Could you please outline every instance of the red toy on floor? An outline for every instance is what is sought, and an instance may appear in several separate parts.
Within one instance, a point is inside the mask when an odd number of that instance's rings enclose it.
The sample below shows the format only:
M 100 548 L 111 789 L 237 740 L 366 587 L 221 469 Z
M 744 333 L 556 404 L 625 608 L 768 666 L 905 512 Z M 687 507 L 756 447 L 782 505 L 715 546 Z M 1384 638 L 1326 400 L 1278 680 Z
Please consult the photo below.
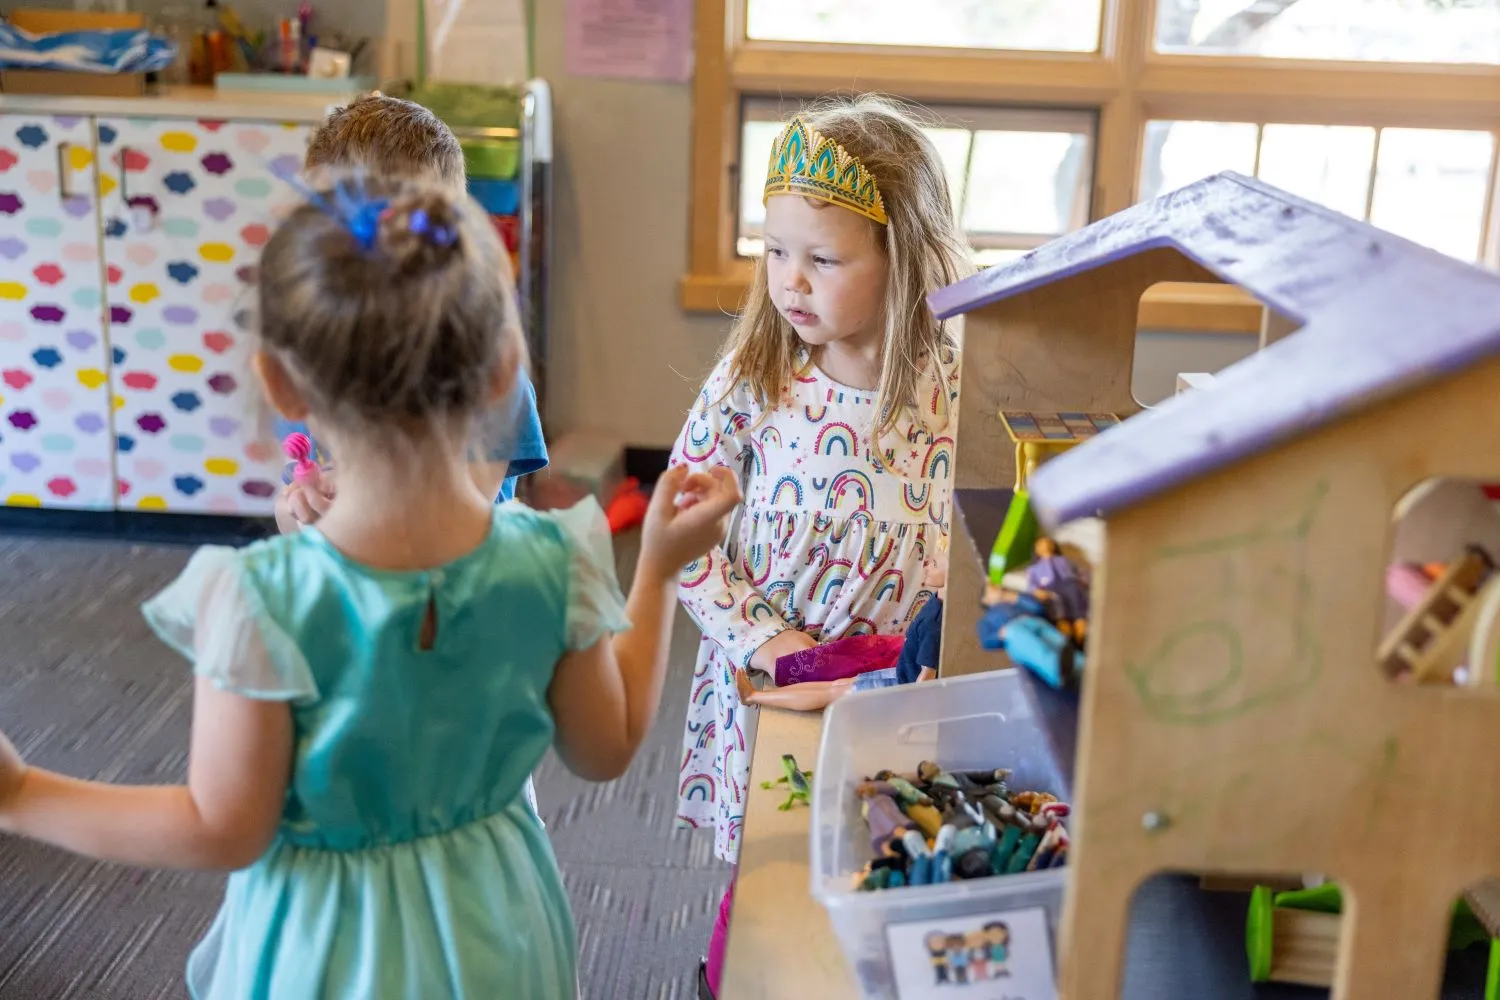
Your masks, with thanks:
M 648 506 L 648 496 L 641 488 L 640 481 L 634 477 L 629 477 L 621 483 L 605 507 L 606 519 L 612 533 L 617 534 L 638 526 L 643 522 Z

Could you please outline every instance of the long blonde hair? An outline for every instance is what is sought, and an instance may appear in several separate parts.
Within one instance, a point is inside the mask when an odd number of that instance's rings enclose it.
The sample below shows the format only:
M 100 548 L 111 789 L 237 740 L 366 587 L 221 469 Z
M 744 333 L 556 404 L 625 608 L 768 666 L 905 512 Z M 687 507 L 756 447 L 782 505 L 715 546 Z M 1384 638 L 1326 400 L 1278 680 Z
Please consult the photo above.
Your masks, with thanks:
M 880 95 L 822 98 L 800 113 L 809 125 L 859 159 L 878 184 L 889 221 L 877 238 L 887 260 L 888 274 L 874 440 L 889 431 L 905 412 L 920 412 L 919 387 L 925 375 L 943 379 L 943 362 L 958 346 L 949 325 L 934 318 L 925 301 L 928 294 L 960 279 L 971 270 L 968 246 L 957 223 L 942 160 L 921 129 L 930 122 L 914 107 Z M 728 387 L 747 382 L 761 406 L 768 408 L 797 370 L 807 349 L 792 327 L 776 310 L 769 293 L 766 259 L 764 255 L 756 264 L 744 309 L 735 321 L 724 352 L 732 358 Z M 938 393 L 945 405 L 948 394 Z

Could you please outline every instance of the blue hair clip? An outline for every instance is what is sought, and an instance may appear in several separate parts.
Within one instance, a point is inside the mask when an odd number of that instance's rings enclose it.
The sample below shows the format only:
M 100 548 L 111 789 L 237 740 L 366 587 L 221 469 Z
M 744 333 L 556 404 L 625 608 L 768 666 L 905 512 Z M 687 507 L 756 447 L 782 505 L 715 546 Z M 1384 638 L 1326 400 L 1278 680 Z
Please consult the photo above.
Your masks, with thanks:
M 378 238 L 380 218 L 391 202 L 388 198 L 373 198 L 366 193 L 362 174 L 356 176 L 353 181 L 342 180 L 334 187 L 332 203 L 310 187 L 302 178 L 291 172 L 277 170 L 273 164 L 272 171 L 301 194 L 307 201 L 344 226 L 364 251 L 372 251 Z
M 364 250 L 368 252 L 373 249 L 378 238 L 381 215 L 390 206 L 389 198 L 372 198 L 365 192 L 363 184 L 358 182 L 353 185 L 342 181 L 334 190 L 335 201 L 338 209 L 334 214 L 345 226 Z
M 428 242 L 440 247 L 449 247 L 457 240 L 457 233 L 455 228 L 450 226 L 436 226 L 432 225 L 429 215 L 424 209 L 414 209 L 411 213 L 409 219 L 409 226 L 414 233 L 427 238 Z

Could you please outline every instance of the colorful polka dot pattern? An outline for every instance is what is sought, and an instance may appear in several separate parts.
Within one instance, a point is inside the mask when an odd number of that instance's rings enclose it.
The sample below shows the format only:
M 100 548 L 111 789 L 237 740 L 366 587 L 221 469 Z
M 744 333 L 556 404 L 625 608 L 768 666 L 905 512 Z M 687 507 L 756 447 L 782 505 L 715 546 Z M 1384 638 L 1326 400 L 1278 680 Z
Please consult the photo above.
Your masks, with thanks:
M 297 198 L 274 171 L 299 166 L 310 130 L 307 126 L 144 119 L 86 119 L 4 114 L 0 116 L 0 501 L 6 505 L 231 514 L 268 514 L 283 465 L 249 374 L 249 340 L 234 320 L 249 296 L 256 258 L 276 220 Z
M 277 124 L 110 118 L 100 124 L 114 132 L 113 142 L 99 144 L 99 160 L 118 178 L 123 160 L 128 207 L 118 195 L 104 200 L 105 258 L 112 344 L 123 355 L 115 362 L 113 388 L 119 399 L 114 418 L 119 445 L 116 460 L 120 508 L 203 513 L 269 514 L 283 466 L 250 371 L 250 341 L 234 319 L 253 293 L 240 270 L 254 262 L 275 220 L 297 200 L 294 190 L 274 178 L 274 168 L 299 167 L 311 129 Z M 110 222 L 120 223 L 118 235 L 110 235 Z
M 86 119 L 0 114 L 0 502 L 12 506 L 103 510 L 114 506 L 109 345 L 103 327 L 100 292 L 98 197 L 92 186 L 96 145 L 92 124 Z

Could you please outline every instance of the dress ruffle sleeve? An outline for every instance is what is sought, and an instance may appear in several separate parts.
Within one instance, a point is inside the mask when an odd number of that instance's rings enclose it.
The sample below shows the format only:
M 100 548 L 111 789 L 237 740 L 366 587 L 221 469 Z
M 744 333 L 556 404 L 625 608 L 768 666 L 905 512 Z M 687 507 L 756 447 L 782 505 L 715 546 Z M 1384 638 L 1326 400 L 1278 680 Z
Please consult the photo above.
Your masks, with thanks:
M 628 630 L 631 624 L 626 614 L 626 603 L 617 579 L 611 534 L 603 511 L 593 498 L 587 498 L 571 508 L 552 512 L 552 516 L 568 536 L 572 550 L 568 604 L 566 618 L 566 645 L 571 650 L 587 649 L 608 635 Z
M 312 672 L 301 650 L 267 612 L 254 588 L 245 579 L 238 553 L 232 548 L 213 546 L 198 549 L 177 579 L 143 605 L 143 615 L 158 636 L 192 662 L 195 674 L 208 678 L 223 690 L 254 699 L 287 701 L 314 700 L 320 696 Z

